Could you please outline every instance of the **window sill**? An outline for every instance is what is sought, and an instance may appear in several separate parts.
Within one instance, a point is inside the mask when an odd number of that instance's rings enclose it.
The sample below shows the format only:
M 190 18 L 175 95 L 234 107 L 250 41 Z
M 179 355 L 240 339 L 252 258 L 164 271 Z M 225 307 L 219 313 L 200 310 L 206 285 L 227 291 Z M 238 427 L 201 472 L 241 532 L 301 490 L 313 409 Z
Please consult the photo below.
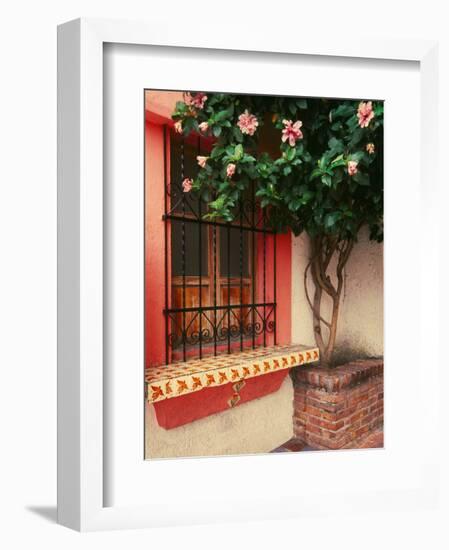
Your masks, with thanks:
M 148 402 L 154 403 L 201 391 L 210 388 L 221 386 L 232 383 L 236 385 L 246 379 L 253 378 L 315 362 L 320 358 L 318 348 L 299 345 L 284 345 L 233 353 L 229 355 L 224 355 L 168 365 L 162 367 L 145 369 L 145 382 Z

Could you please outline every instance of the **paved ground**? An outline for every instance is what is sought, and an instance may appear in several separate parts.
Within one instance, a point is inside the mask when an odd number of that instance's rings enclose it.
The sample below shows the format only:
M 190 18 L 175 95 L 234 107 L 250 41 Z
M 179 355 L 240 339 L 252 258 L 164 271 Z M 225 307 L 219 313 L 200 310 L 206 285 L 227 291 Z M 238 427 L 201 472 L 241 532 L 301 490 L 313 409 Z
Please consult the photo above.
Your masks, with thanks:
M 384 437 L 383 426 L 363 437 L 352 445 L 345 447 L 347 449 L 357 449 L 378 448 L 382 448 L 384 445 Z M 320 449 L 307 446 L 301 439 L 293 438 L 270 452 L 289 452 L 312 451 L 316 451 Z

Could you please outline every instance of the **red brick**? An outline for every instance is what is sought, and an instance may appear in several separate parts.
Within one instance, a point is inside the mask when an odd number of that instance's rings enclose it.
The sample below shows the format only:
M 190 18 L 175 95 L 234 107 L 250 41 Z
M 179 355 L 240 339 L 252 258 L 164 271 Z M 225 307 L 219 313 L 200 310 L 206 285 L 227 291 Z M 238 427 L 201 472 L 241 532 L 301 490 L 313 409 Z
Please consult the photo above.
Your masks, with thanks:
M 305 444 L 306 443 L 302 440 L 304 439 L 297 438 L 293 438 L 288 441 L 281 446 L 286 449 L 287 449 L 292 452 L 296 452 L 300 451 L 304 448 Z
M 337 422 L 332 422 L 322 419 L 317 418 L 311 415 L 308 419 L 308 424 L 305 425 L 308 426 L 311 424 L 332 431 L 336 431 L 343 427 L 344 426 L 344 422 L 342 420 Z
M 312 433 L 316 434 L 321 435 L 322 431 L 322 429 L 321 428 L 310 423 L 306 425 L 306 433 L 312 432 Z
M 330 394 L 322 390 L 309 390 L 306 395 L 313 398 L 326 403 L 336 404 L 344 402 L 345 398 L 344 394 L 338 393 L 334 393 Z
M 307 400 L 307 404 L 331 413 L 335 413 L 344 409 L 345 405 L 345 402 L 335 403 L 331 403 L 317 399 L 312 398 L 314 397 L 309 397 Z
M 306 405 L 305 410 L 306 414 L 314 416 L 319 418 L 320 417 L 322 416 L 322 410 L 316 407 Z
M 359 411 L 354 414 L 348 419 L 348 424 L 353 424 L 358 420 L 360 419 L 362 415 L 362 411 Z
M 306 441 L 309 446 L 319 449 L 323 449 L 330 448 L 323 445 L 323 439 L 312 434 L 307 434 L 307 439 Z
M 352 398 L 349 399 L 348 402 L 349 405 L 358 405 L 364 403 L 368 400 L 368 396 L 367 394 L 363 394 L 356 397 Z
M 357 438 L 369 431 L 369 426 L 362 426 L 356 430 L 355 433 L 355 437 Z

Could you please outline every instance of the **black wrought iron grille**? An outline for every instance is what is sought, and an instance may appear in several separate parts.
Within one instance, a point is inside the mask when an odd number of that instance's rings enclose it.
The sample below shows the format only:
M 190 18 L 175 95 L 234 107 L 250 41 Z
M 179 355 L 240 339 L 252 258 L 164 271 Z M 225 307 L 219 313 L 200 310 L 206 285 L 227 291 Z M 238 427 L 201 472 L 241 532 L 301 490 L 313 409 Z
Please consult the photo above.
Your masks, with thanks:
M 236 207 L 233 223 L 203 219 L 212 197 L 183 192 L 182 183 L 185 177 L 194 177 L 199 169 L 195 156 L 207 154 L 208 143 L 200 136 L 187 139 L 164 128 L 164 166 L 165 278 L 165 309 L 166 363 L 211 355 L 276 344 L 276 234 L 268 225 L 264 211 L 259 208 L 253 187 Z M 170 136 L 170 159 L 168 159 L 168 136 Z

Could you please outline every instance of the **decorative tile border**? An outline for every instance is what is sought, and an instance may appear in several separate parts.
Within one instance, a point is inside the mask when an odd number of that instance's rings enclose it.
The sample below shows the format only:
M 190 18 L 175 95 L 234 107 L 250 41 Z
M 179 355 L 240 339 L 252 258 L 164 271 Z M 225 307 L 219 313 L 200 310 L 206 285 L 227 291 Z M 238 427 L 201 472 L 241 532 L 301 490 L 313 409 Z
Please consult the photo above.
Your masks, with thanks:
M 201 360 L 196 360 L 168 365 L 161 367 L 145 369 L 145 378 L 148 402 L 152 403 L 199 391 L 205 388 L 239 382 L 245 379 L 260 376 L 279 370 L 286 369 L 315 362 L 319 359 L 319 349 L 300 345 L 289 345 L 263 348 L 214 357 L 208 357 Z

